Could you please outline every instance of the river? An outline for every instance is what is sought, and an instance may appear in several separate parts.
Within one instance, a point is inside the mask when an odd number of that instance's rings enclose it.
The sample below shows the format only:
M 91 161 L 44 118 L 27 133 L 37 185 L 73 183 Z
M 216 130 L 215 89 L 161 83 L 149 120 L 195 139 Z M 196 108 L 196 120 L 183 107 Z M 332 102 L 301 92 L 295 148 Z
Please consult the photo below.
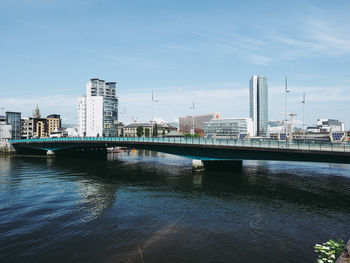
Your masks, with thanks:
M 338 164 L 256 161 L 244 161 L 242 169 L 193 172 L 190 159 L 149 151 L 131 151 L 116 155 L 110 154 L 105 158 L 99 159 L 0 157 L 0 262 L 254 262 L 315 262 L 314 244 L 323 242 L 331 238 L 347 240 L 350 231 L 350 166 Z

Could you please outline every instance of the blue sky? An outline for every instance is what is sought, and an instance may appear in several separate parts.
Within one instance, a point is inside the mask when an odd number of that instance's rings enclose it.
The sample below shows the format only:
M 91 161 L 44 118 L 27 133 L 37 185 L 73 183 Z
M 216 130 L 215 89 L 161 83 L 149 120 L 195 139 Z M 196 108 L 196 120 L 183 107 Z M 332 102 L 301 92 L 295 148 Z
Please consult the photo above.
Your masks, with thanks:
M 306 92 L 305 118 L 308 124 L 315 123 L 317 118 L 336 118 L 346 122 L 348 129 L 350 121 L 349 111 L 350 93 L 350 28 L 349 24 L 350 2 L 346 1 L 185 1 L 136 1 L 58 0 L 0 0 L 0 58 L 1 62 L 0 107 L 10 111 L 21 111 L 24 116 L 31 115 L 37 103 L 44 116 L 55 112 L 62 115 L 64 122 L 72 123 L 76 121 L 76 98 L 85 93 L 85 84 L 91 78 L 100 78 L 109 81 L 117 81 L 121 113 L 126 109 L 126 114 L 120 115 L 120 120 L 129 123 L 133 117 L 140 121 L 151 120 L 151 93 L 153 88 L 159 102 L 155 104 L 155 117 L 168 121 L 175 121 L 181 115 L 219 112 L 224 117 L 249 117 L 249 79 L 255 74 L 267 76 L 269 86 L 269 120 L 283 119 L 278 113 L 284 111 L 284 75 L 288 76 L 290 93 L 288 97 L 288 111 L 298 114 L 297 119 L 302 120 L 302 93 Z M 189 108 L 195 100 L 195 111 Z

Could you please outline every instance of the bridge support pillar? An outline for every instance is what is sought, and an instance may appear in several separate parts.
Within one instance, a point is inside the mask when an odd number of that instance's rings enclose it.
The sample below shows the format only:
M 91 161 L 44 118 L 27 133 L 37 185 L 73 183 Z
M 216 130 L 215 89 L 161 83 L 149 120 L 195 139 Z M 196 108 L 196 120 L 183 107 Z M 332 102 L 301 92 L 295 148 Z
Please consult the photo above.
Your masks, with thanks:
M 55 155 L 54 151 L 50 150 L 47 150 L 46 155 L 49 157 L 54 157 Z
M 199 160 L 195 159 L 193 160 L 192 161 L 192 166 L 193 170 L 197 171 L 204 170 L 204 164 L 202 160 Z

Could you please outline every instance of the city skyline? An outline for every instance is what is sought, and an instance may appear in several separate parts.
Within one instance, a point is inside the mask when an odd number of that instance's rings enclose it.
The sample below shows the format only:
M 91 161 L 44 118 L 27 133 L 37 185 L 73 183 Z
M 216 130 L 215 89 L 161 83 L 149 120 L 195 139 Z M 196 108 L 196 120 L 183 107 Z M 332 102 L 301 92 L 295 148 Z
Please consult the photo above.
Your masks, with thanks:
M 350 42 L 347 16 L 350 6 L 346 1 L 339 1 L 335 4 L 315 1 L 307 3 L 295 1 L 261 3 L 257 1 L 235 4 L 225 1 L 218 5 L 213 2 L 185 1 L 164 4 L 158 1 L 123 3 L 111 1 L 100 4 L 96 1 L 1 1 L 0 8 L 2 28 L 7 37 L 2 40 L 0 58 L 7 63 L 0 75 L 2 79 L 0 105 L 3 111 L 21 111 L 23 116 L 30 116 L 37 103 L 45 116 L 54 112 L 61 115 L 64 123 L 76 123 L 76 98 L 81 96 L 86 80 L 94 77 L 116 80 L 121 112 L 126 108 L 126 114 L 120 115 L 120 120 L 129 123 L 134 116 L 139 121 L 149 121 L 151 117 L 151 93 L 153 88 L 159 103 L 155 104 L 154 117 L 171 122 L 182 116 L 194 114 L 190 108 L 192 101 L 196 102 L 195 114 L 220 112 L 223 118 L 249 117 L 249 79 L 254 74 L 266 76 L 269 82 L 269 120 L 284 119 L 278 113 L 284 111 L 284 76 L 288 74 L 288 82 L 291 92 L 288 96 L 288 111 L 299 114 L 296 119 L 300 121 L 302 117 L 302 93 L 306 92 L 305 119 L 308 125 L 314 124 L 318 118 L 335 118 L 350 124 L 347 103 L 350 99 L 348 74 L 350 49 Z M 270 10 L 267 17 L 265 11 Z

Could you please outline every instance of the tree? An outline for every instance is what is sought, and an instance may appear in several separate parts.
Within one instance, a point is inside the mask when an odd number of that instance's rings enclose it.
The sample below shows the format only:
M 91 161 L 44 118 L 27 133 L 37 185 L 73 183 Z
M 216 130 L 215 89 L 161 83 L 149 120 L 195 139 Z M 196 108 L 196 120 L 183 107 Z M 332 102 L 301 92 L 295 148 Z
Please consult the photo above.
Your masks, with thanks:
M 157 137 L 158 135 L 158 128 L 157 123 L 155 123 L 153 129 L 153 135 L 152 133 L 153 137 Z
M 136 133 L 138 137 L 141 137 L 144 133 L 143 127 L 142 126 L 138 126 L 140 127 L 137 127 Z
M 162 134 L 163 138 L 165 134 L 165 129 L 163 129 Z
M 150 129 L 149 128 L 145 128 L 145 137 L 149 137 L 150 135 Z

